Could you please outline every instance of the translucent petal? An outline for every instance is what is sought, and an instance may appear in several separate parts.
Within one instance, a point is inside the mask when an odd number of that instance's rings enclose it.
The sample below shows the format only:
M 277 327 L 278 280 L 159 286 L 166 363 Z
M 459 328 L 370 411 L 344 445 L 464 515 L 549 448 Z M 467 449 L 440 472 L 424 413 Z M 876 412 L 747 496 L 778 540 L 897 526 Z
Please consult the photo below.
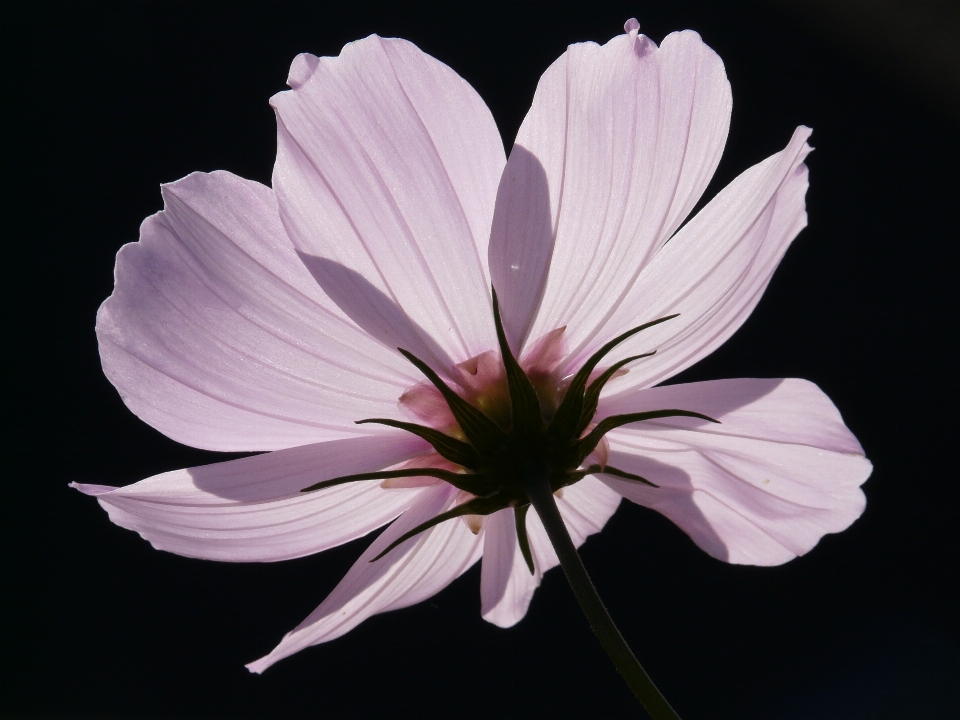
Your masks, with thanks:
M 490 317 L 487 246 L 497 184 L 505 161 L 502 144 L 490 112 L 473 89 L 450 69 L 404 40 L 371 37 L 346 45 L 338 58 L 301 58 L 292 72 L 294 88 L 271 99 L 278 118 L 278 156 L 273 178 L 283 221 L 308 268 L 339 306 L 365 329 L 390 347 L 402 347 L 449 375 L 453 364 L 497 346 Z
M 375 563 L 369 561 L 402 534 L 451 507 L 459 490 L 446 485 L 411 491 L 418 493 L 416 503 L 374 541 L 320 606 L 296 628 L 285 636 L 279 645 L 268 655 L 246 666 L 253 672 L 260 673 L 279 660 L 309 646 L 329 641 L 344 634 L 372 615 L 408 606 L 425 600 L 441 590 L 476 562 L 482 551 L 482 536 L 475 535 L 459 520 L 446 522 L 406 541 Z
M 124 246 L 117 257 L 115 290 L 98 312 L 97 332 L 103 369 L 134 414 L 181 443 L 214 450 L 269 450 L 371 432 L 352 423 L 357 418 L 396 413 L 396 399 L 417 375 L 404 360 L 366 335 L 326 297 L 299 260 L 280 223 L 273 193 L 265 187 L 221 171 L 211 174 L 195 173 L 162 189 L 166 209 L 143 222 L 139 242 Z
M 96 497 L 116 525 L 138 532 L 156 548 L 190 557 L 237 562 L 284 560 L 315 553 L 358 538 L 395 518 L 417 498 L 415 489 L 382 489 L 378 480 L 356 482 L 310 493 L 300 493 L 301 489 L 322 480 L 348 474 L 375 471 L 429 451 L 425 442 L 406 434 L 385 433 L 379 436 L 346 439 L 293 448 L 226 462 L 164 473 L 125 487 L 73 484 L 82 492 Z
M 645 320 L 679 312 L 680 316 L 636 335 L 618 348 L 623 357 L 655 349 L 657 354 L 636 364 L 625 376 L 612 380 L 604 391 L 611 395 L 629 387 L 648 387 L 669 378 L 714 351 L 742 325 L 759 300 L 787 248 L 806 223 L 804 198 L 807 187 L 807 167 L 801 162 L 810 150 L 806 142 L 811 130 L 800 127 L 784 150 L 747 170 L 725 188 L 671 239 L 641 272 L 630 292 L 607 324 L 578 352 L 584 356 L 608 339 Z M 577 357 L 578 350 L 574 349 L 568 362 Z
M 543 75 L 500 184 L 490 246 L 490 270 L 505 309 L 504 324 L 513 347 L 567 324 L 570 347 L 579 347 L 619 304 L 644 265 L 677 229 L 699 198 L 716 169 L 727 135 L 731 106 L 730 88 L 720 58 L 692 31 L 670 34 L 659 49 L 650 39 L 633 33 L 616 37 L 602 47 L 590 43 L 572 45 Z
M 539 585 L 544 572 L 558 565 L 559 561 L 536 511 L 532 508 L 527 512 L 526 520 L 530 546 L 534 558 L 535 572 L 532 576 L 522 557 L 517 539 L 512 508 L 488 516 L 484 534 L 484 555 L 481 576 L 481 611 L 484 619 L 501 627 L 509 627 L 520 621 L 526 613 L 534 592 Z M 588 476 L 579 482 L 566 488 L 556 502 L 575 546 L 580 547 L 589 535 L 599 532 L 614 513 L 620 502 L 620 496 L 595 478 Z
M 719 425 L 688 418 L 668 418 L 609 432 L 611 465 L 642 476 L 660 487 L 654 488 L 604 475 L 601 480 L 626 498 L 659 511 L 671 519 L 708 553 L 726 562 L 775 566 L 810 551 L 824 534 L 838 532 L 849 526 L 863 511 L 866 503 L 860 485 L 869 477 L 872 467 L 831 401 L 815 385 L 803 380 L 770 380 L 740 379 L 697 383 L 633 391 L 633 397 L 621 396 L 601 409 L 609 413 L 629 403 L 641 408 L 671 401 L 720 419 Z

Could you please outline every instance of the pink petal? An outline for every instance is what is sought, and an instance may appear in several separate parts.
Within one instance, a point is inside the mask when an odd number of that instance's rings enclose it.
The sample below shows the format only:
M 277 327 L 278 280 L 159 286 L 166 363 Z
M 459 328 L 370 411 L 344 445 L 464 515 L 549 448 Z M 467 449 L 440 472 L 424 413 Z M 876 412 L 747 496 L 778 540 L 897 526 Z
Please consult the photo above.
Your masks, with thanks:
M 600 531 L 616 510 L 620 502 L 620 497 L 594 478 L 588 476 L 576 484 L 563 489 L 562 497 L 557 499 L 557 504 L 574 544 L 578 547 L 591 535 Z M 540 554 L 534 553 L 542 563 L 544 571 L 558 564 L 551 545 Z
M 435 453 L 432 449 L 428 452 L 398 465 L 394 469 L 407 469 L 414 468 L 418 469 L 435 468 L 443 470 L 456 471 L 461 467 Z M 445 482 L 438 478 L 427 476 L 413 476 L 407 477 L 388 478 L 382 481 L 380 485 L 383 489 L 398 488 L 416 488 L 439 484 Z
M 331 297 L 374 336 L 403 341 L 404 347 L 434 366 L 450 371 L 451 365 L 497 346 L 490 315 L 489 274 L 486 265 L 487 246 L 497 184 L 505 162 L 501 140 L 489 111 L 472 88 L 454 72 L 406 41 L 373 36 L 347 45 L 338 58 L 299 58 L 292 70 L 291 89 L 271 99 L 278 116 L 278 157 L 273 178 L 283 221 L 306 264 Z
M 566 355 L 565 326 L 553 330 L 531 343 L 529 347 L 520 360 L 521 367 L 528 376 L 545 378 L 550 376 L 555 372 Z
M 602 481 L 627 498 L 665 514 L 712 556 L 735 564 L 777 565 L 810 551 L 823 535 L 844 530 L 863 513 L 866 501 L 860 487 L 873 469 L 829 398 L 810 382 L 795 379 L 777 380 L 742 379 L 707 382 L 634 391 L 603 402 L 602 414 L 621 412 L 629 406 L 636 410 L 673 407 L 705 413 L 721 421 L 719 425 L 687 418 L 674 418 L 641 423 L 609 433 L 611 466 L 640 475 L 661 487 L 655 488 L 603 474 Z
M 634 32 L 616 37 L 602 47 L 589 43 L 573 45 L 542 76 L 531 108 L 521 128 L 499 188 L 490 247 L 490 270 L 504 307 L 504 324 L 514 346 L 567 324 L 570 347 L 577 347 L 618 305 L 644 265 L 680 225 L 700 197 L 716 168 L 727 136 L 731 106 L 730 90 L 720 58 L 692 31 L 669 35 L 659 50 L 651 40 Z
M 520 552 L 513 509 L 507 508 L 488 517 L 484 530 L 484 544 L 481 574 L 481 614 L 484 619 L 500 627 L 511 627 L 521 620 L 525 614 L 533 595 L 541 580 L 542 570 L 535 564 L 535 572 L 531 574 Z M 530 510 L 527 519 L 528 530 L 536 512 Z M 545 538 L 537 538 L 542 542 Z
M 527 530 L 536 572 L 531 575 L 520 553 L 512 509 L 504 510 L 489 516 L 484 531 L 484 552 L 481 579 L 482 616 L 488 621 L 501 627 L 509 627 L 520 621 L 525 615 L 535 590 L 539 586 L 543 573 L 560 564 L 536 511 L 531 508 L 526 515 Z M 557 503 L 571 537 L 578 548 L 590 535 L 600 531 L 620 504 L 620 496 L 595 478 L 588 476 L 575 485 L 565 488 Z
M 253 672 L 260 673 L 279 660 L 309 646 L 329 641 L 344 634 L 366 619 L 376 614 L 418 603 L 440 591 L 477 561 L 481 553 L 481 539 L 470 532 L 464 523 L 457 520 L 445 522 L 405 542 L 376 562 L 370 561 L 393 541 L 407 531 L 451 507 L 458 492 L 455 488 L 445 484 L 410 492 L 418 493 L 416 503 L 374 541 L 320 606 L 295 629 L 286 635 L 278 646 L 268 655 L 246 666 Z
M 394 519 L 418 499 L 417 490 L 382 490 L 378 480 L 356 482 L 310 493 L 300 493 L 302 489 L 323 480 L 350 474 L 379 470 L 430 450 L 426 443 L 409 435 L 390 432 L 376 437 L 352 438 L 287 449 L 222 463 L 164 473 L 122 488 L 73 484 L 80 491 L 96 497 L 116 525 L 138 532 L 156 548 L 190 557 L 227 561 L 279 561 L 318 552 L 360 537 Z
M 399 398 L 400 408 L 416 422 L 435 428 L 448 428 L 456 425 L 456 421 L 447 403 L 437 388 L 428 382 L 421 382 L 406 390 Z
M 579 354 L 585 355 L 607 340 L 640 323 L 677 312 L 681 316 L 644 331 L 617 348 L 618 358 L 656 349 L 656 355 L 632 365 L 629 374 L 608 384 L 610 394 L 632 387 L 648 387 L 674 375 L 715 350 L 745 321 L 756 305 L 787 248 L 806 223 L 804 200 L 807 184 L 807 167 L 801 163 L 811 148 L 805 142 L 811 131 L 804 127 L 797 129 L 786 149 L 745 171 L 711 201 L 661 249 L 639 276 L 633 288 L 610 321 Z
M 491 350 L 460 363 L 455 366 L 456 374 L 454 378 L 463 389 L 468 397 L 488 392 L 493 388 L 503 383 L 505 376 L 504 366 L 499 354 Z
M 829 398 L 814 384 L 806 380 L 791 379 L 727 379 L 630 390 L 600 401 L 596 420 L 613 415 L 667 408 L 678 408 L 698 412 L 722 421 L 719 425 L 698 419 L 681 417 L 659 419 L 631 426 L 655 437 L 675 438 L 677 429 L 696 430 L 700 434 L 746 437 L 792 444 L 801 444 L 823 448 L 832 452 L 862 455 L 863 451 L 857 439 L 844 424 L 839 412 Z M 688 437 L 689 433 L 684 430 L 680 437 Z
M 297 257 L 279 221 L 275 199 L 270 189 L 224 172 L 195 174 L 163 187 L 165 209 L 142 223 L 140 241 L 123 247 L 117 258 L 115 291 L 98 312 L 97 331 L 104 370 L 133 413 L 178 442 L 214 450 L 267 450 L 371 432 L 352 423 L 357 419 L 395 413 L 395 400 L 416 375 L 406 362 L 361 332 L 322 292 Z

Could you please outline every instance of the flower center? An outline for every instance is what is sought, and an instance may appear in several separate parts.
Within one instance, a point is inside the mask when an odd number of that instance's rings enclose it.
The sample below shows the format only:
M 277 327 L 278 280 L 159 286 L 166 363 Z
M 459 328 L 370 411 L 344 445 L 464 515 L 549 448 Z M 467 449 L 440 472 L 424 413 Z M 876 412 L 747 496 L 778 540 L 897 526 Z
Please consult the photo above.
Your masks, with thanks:
M 600 371 L 597 365 L 613 348 L 638 332 L 676 316 L 668 316 L 640 325 L 602 346 L 567 382 L 558 376 L 563 328 L 552 331 L 536 342 L 521 364 L 514 356 L 505 338 L 495 290 L 493 307 L 500 354 L 489 351 L 456 366 L 458 393 L 424 362 L 401 348 L 400 352 L 425 375 L 429 383 L 415 386 L 401 396 L 400 403 L 428 424 L 420 424 L 380 418 L 357 421 L 385 425 L 410 432 L 428 441 L 447 466 L 415 466 L 343 477 L 318 483 L 303 491 L 316 490 L 355 480 L 435 477 L 460 489 L 468 499 L 397 539 L 381 556 L 408 538 L 450 518 L 471 515 L 487 515 L 512 506 L 517 514 L 518 540 L 531 573 L 533 568 L 523 520 L 531 501 L 525 489 L 531 476 L 548 482 L 554 493 L 588 475 L 600 472 L 652 485 L 645 479 L 607 465 L 604 435 L 613 429 L 629 423 L 663 417 L 686 416 L 717 422 L 699 413 L 674 409 L 610 416 L 593 424 L 602 387 L 630 362 L 652 355 L 655 351 L 625 358 Z
M 463 400 L 490 420 L 496 427 L 481 421 L 472 436 L 463 430 L 452 407 L 434 382 L 421 383 L 404 392 L 399 404 L 411 415 L 433 429 L 470 444 L 478 455 L 472 468 L 455 464 L 435 454 L 436 466 L 480 476 L 489 484 L 484 495 L 494 492 L 516 495 L 514 506 L 527 503 L 519 485 L 523 477 L 532 473 L 549 476 L 556 490 L 579 479 L 582 475 L 570 477 L 569 472 L 579 468 L 571 441 L 581 439 L 560 437 L 547 431 L 571 384 L 560 375 L 560 364 L 563 358 L 563 328 L 558 328 L 536 341 L 519 362 L 519 369 L 533 391 L 540 416 L 531 418 L 525 427 L 514 424 L 513 406 L 507 374 L 507 364 L 498 352 L 488 351 L 455 366 L 451 389 Z M 606 441 L 602 438 L 590 456 L 600 468 L 606 464 Z M 383 481 L 385 487 L 409 486 L 415 483 L 400 479 Z M 426 458 L 418 458 L 410 462 L 411 468 L 433 463 Z M 420 481 L 434 482 L 438 480 L 424 478 Z

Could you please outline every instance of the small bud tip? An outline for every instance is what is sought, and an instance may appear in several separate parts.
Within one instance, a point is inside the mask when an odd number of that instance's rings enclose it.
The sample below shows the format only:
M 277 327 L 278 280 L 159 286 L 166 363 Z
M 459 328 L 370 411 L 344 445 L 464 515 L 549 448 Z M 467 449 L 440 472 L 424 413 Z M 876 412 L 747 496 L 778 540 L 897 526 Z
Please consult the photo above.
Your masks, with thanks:
M 625 22 L 624 27 L 624 32 L 627 34 L 635 33 L 639 31 L 640 25 L 636 18 L 630 18 Z

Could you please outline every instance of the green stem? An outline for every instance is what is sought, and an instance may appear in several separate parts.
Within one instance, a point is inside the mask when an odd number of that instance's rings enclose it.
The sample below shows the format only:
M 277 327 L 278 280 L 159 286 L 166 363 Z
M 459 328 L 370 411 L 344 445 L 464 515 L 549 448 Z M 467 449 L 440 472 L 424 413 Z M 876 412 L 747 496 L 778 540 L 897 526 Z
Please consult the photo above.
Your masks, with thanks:
M 593 630 L 610 658 L 637 698 L 654 720 L 681 720 L 656 687 L 631 650 L 616 627 L 589 577 L 566 528 L 557 506 L 546 475 L 534 474 L 526 478 L 525 487 L 529 500 L 536 510 L 546 530 L 570 585 Z

